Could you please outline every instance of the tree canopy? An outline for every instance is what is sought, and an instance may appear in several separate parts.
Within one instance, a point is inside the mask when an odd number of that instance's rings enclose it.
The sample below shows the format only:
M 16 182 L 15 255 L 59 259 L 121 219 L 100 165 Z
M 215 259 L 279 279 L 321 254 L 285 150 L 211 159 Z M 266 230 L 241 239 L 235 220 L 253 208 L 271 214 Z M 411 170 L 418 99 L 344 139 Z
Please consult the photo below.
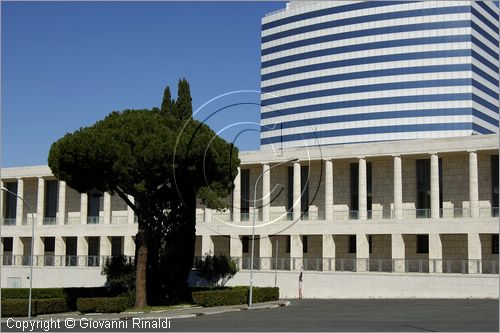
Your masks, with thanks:
M 118 194 L 133 210 L 138 218 L 138 233 L 136 239 L 136 295 L 136 307 L 146 306 L 146 272 L 148 265 L 157 266 L 161 256 L 173 268 L 180 270 L 171 272 L 180 283 L 186 280 L 193 263 L 195 232 L 195 209 L 197 198 L 210 208 L 222 209 L 227 206 L 223 199 L 229 195 L 239 162 L 237 148 L 220 138 L 206 125 L 191 118 L 192 109 L 189 85 L 185 79 L 179 82 L 179 95 L 177 101 L 170 100 L 170 90 L 166 87 L 162 109 L 127 110 L 120 112 L 113 112 L 104 119 L 89 127 L 81 128 L 73 133 L 67 134 L 52 145 L 49 154 L 48 163 L 53 173 L 58 179 L 66 181 L 69 186 L 82 193 L 94 190 Z M 134 196 L 135 201 L 130 201 L 126 195 Z

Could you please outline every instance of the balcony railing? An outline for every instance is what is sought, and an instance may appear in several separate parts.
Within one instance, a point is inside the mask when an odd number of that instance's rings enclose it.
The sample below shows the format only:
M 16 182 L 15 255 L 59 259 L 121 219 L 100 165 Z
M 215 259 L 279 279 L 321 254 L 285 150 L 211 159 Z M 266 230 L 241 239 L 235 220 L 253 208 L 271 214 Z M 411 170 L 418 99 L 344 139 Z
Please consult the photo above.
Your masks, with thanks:
M 87 219 L 87 224 L 100 224 L 101 222 L 101 217 L 99 216 L 88 216 Z
M 71 266 L 88 267 L 100 267 L 113 257 L 109 256 L 88 256 L 66 255 L 35 255 L 33 258 L 33 266 L 53 266 L 57 267 L 64 266 L 73 267 Z M 1 261 L 4 266 L 29 266 L 31 263 L 31 255 L 12 255 L 4 254 Z M 125 256 L 128 262 L 133 262 L 133 257 L 129 256 Z
M 483 217 L 498 217 L 499 215 L 499 208 L 497 207 L 491 207 L 485 208 L 487 207 L 481 207 L 479 211 L 480 216 Z
M 43 224 L 46 225 L 55 225 L 57 220 L 56 217 L 45 217 L 43 220 Z
M 3 225 L 5 226 L 9 226 L 16 225 L 16 219 L 14 218 L 4 218 L 3 221 Z

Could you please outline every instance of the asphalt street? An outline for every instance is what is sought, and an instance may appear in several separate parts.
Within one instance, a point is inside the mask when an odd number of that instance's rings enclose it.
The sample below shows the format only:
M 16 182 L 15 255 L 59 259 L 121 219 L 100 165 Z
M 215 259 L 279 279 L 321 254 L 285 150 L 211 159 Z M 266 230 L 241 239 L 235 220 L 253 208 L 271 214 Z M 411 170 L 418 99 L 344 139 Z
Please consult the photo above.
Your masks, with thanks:
M 190 318 L 173 318 L 167 321 L 165 317 L 160 316 L 159 320 L 152 319 L 139 321 L 131 319 L 114 321 L 114 325 L 120 324 L 120 328 L 108 329 L 99 322 L 85 322 L 86 327 L 81 327 L 82 322 L 77 322 L 75 327 L 80 329 L 69 330 L 63 326 L 59 329 L 50 329 L 50 332 L 59 331 L 107 331 L 157 331 L 161 332 L 176 331 L 357 331 L 401 332 L 405 331 L 422 332 L 448 331 L 459 332 L 499 332 L 499 300 L 428 300 L 406 299 L 404 300 L 292 300 L 290 306 L 272 309 L 246 310 L 199 316 Z M 21 331 L 9 329 L 3 323 L 1 331 Z M 154 325 L 163 326 L 155 330 Z
M 294 300 L 289 307 L 266 310 L 243 311 L 234 313 L 199 317 L 172 322 L 172 331 L 200 331 L 204 330 L 217 331 L 425 331 L 429 332 L 440 331 L 478 331 L 485 332 L 490 331 L 499 332 L 499 304 L 498 300 L 411 300 Z

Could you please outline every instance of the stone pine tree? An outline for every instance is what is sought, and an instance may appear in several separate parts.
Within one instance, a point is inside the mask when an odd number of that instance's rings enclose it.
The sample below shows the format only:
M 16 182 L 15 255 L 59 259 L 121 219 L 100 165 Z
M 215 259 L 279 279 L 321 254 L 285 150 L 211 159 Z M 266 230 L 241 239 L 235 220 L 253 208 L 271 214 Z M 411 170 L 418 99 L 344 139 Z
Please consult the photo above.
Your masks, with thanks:
M 225 208 L 224 198 L 230 193 L 239 162 L 237 149 L 219 137 L 207 126 L 191 118 L 178 117 L 155 108 L 150 110 L 126 110 L 122 112 L 114 112 L 92 126 L 80 129 L 63 137 L 52 144 L 48 159 L 49 166 L 56 177 L 67 182 L 69 186 L 82 193 L 95 189 L 116 194 L 122 198 L 138 217 L 138 232 L 136 238 L 136 307 L 141 308 L 147 305 L 147 268 L 149 264 L 155 265 L 148 256 L 149 251 L 156 252 L 158 244 L 165 240 L 175 238 L 177 242 L 169 248 L 171 254 L 180 256 L 174 263 L 177 271 L 168 270 L 180 280 L 186 280 L 193 263 L 195 231 L 195 207 L 197 198 L 209 207 L 219 209 Z M 130 202 L 127 195 L 133 196 L 135 200 Z M 159 232 L 164 233 L 165 237 L 157 237 Z

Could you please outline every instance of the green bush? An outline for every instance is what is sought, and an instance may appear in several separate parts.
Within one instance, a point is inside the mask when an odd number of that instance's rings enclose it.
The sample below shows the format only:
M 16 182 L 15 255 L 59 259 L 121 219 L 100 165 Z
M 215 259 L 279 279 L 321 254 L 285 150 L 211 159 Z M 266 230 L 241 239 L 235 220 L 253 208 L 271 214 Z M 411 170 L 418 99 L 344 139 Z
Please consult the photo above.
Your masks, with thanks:
M 113 297 L 118 296 L 118 294 L 105 287 L 79 287 L 77 288 L 64 288 L 64 297 L 66 298 L 68 306 L 70 310 L 77 310 L 77 298 L 86 298 L 109 297 Z
M 216 290 L 196 291 L 192 293 L 193 301 L 200 306 L 207 307 L 244 304 L 248 303 L 249 295 L 249 287 L 239 286 L 238 287 Z M 267 287 L 263 288 L 259 287 L 253 287 L 253 303 L 257 303 L 262 302 L 278 300 L 279 298 L 279 288 L 275 288 Z
M 128 297 L 99 297 L 97 298 L 78 298 L 76 303 L 78 312 L 79 311 L 82 313 L 116 313 L 124 311 L 128 305 Z
M 59 313 L 68 311 L 66 300 L 63 298 L 54 298 L 52 299 L 32 299 L 32 307 L 31 312 L 32 316 L 35 316 L 41 314 Z M 1 304 L 2 316 L 27 316 L 29 300 L 27 299 L 2 299 Z
M 277 287 L 268 287 L 264 288 L 256 287 L 258 288 L 253 288 L 253 302 L 255 303 L 272 301 L 279 300 L 279 288 Z
M 204 307 L 210 307 L 217 306 L 230 305 L 245 304 L 247 300 L 247 293 L 245 289 L 229 289 L 225 290 L 213 290 L 193 292 L 192 295 L 193 300 L 195 303 Z
M 223 254 L 213 255 L 208 254 L 200 260 L 196 262 L 195 266 L 196 268 L 196 274 L 200 277 L 206 280 L 209 285 L 219 287 L 224 287 L 227 282 L 236 274 L 237 270 L 237 264 L 230 257 Z
M 32 288 L 32 299 L 45 299 L 60 298 L 64 298 L 65 296 L 63 288 Z M 29 288 L 5 288 L 7 289 L 2 289 L 2 293 L 1 298 L 4 299 L 29 299 Z

